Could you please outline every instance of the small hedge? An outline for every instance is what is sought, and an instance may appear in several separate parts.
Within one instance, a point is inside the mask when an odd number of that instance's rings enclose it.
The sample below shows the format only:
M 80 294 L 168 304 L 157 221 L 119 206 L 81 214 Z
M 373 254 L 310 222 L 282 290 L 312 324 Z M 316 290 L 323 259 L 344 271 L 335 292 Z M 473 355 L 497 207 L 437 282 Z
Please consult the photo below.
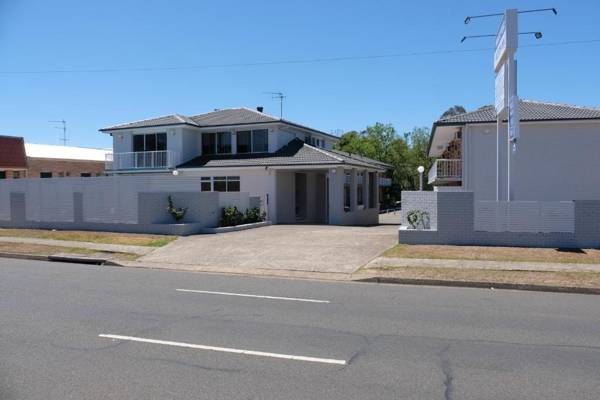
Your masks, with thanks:
M 222 212 L 220 224 L 221 227 L 233 226 L 245 224 L 261 222 L 266 219 L 266 213 L 258 208 L 248 208 L 245 213 L 242 212 L 235 206 L 231 207 L 226 207 L 222 209 Z

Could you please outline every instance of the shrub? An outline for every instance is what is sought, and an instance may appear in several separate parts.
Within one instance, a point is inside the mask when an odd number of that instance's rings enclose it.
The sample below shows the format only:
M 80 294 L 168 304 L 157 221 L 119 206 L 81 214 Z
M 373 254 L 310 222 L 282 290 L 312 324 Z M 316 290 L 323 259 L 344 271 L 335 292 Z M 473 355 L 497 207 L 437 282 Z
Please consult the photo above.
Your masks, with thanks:
M 231 207 L 226 207 L 222 209 L 221 226 L 233 226 L 242 224 L 244 220 L 244 214 L 238 210 L 236 206 Z
M 425 229 L 429 228 L 429 224 L 430 220 L 429 213 L 423 210 L 410 210 L 407 214 L 407 220 L 413 229 Z
M 248 208 L 245 213 L 241 213 L 236 206 L 222 208 L 222 212 L 220 226 L 224 227 L 229 226 L 233 226 L 250 223 L 255 223 L 264 221 L 266 217 L 266 213 L 258 208 Z
M 262 211 L 257 207 L 253 207 L 255 208 L 248 208 L 245 213 L 245 223 L 255 223 L 264 221 L 266 218 L 266 212 Z
M 181 207 L 175 207 L 173 203 L 171 195 L 169 195 L 168 198 L 168 205 L 167 210 L 172 217 L 173 217 L 176 222 L 178 222 L 183 219 L 188 209 L 188 207 L 183 208 Z

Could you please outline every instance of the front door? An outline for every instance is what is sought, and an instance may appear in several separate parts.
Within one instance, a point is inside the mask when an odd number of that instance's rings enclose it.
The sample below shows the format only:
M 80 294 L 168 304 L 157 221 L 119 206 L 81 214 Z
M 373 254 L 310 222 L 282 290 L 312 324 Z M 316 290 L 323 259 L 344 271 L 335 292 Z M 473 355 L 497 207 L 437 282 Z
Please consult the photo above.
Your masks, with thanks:
M 307 178 L 305 173 L 295 173 L 295 215 L 296 221 L 302 221 L 306 220 L 307 212 Z

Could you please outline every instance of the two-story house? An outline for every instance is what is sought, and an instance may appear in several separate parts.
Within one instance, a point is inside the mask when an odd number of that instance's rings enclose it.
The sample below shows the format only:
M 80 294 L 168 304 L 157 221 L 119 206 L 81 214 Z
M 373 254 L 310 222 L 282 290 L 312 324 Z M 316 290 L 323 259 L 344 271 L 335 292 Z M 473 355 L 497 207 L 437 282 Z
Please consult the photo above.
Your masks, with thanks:
M 600 108 L 522 100 L 519 102 L 520 132 L 516 145 L 508 141 L 507 120 L 502 120 L 498 125 L 494 106 L 484 106 L 474 111 L 438 120 L 433 124 L 428 155 L 437 159 L 429 173 L 429 183 L 434 185 L 434 192 L 402 192 L 402 205 L 404 210 L 421 209 L 429 214 L 425 230 L 400 230 L 400 243 L 439 244 L 455 244 L 593 248 L 600 245 L 598 231 L 600 223 L 600 159 L 597 152 L 600 147 Z
M 268 218 L 275 223 L 324 223 L 344 225 L 378 224 L 379 198 L 378 174 L 385 171 L 388 166 L 380 162 L 332 149 L 339 137 L 299 124 L 266 114 L 259 106 L 256 110 L 245 108 L 223 109 L 193 116 L 171 115 L 107 127 L 100 130 L 113 137 L 113 153 L 107 157 L 106 169 L 109 174 L 170 174 L 198 177 L 197 185 L 203 191 L 246 192 L 264 199 L 264 207 L 268 212 Z

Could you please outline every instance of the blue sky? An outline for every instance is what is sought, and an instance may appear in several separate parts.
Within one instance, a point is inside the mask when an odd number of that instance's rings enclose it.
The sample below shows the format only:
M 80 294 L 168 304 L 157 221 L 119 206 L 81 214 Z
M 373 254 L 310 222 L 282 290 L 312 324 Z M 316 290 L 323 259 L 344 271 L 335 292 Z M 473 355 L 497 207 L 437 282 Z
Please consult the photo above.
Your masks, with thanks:
M 429 126 L 449 106 L 460 103 L 470 110 L 493 102 L 492 38 L 458 43 L 462 35 L 495 33 L 499 20 L 491 19 L 462 23 L 465 15 L 496 12 L 512 6 L 524 9 L 554 6 L 560 14 L 523 15 L 520 19 L 520 31 L 541 30 L 545 36 L 537 42 L 533 37 L 521 37 L 520 46 L 600 39 L 600 1 L 381 1 L 361 2 L 339 1 L 175 1 L 55 1 L 0 0 L 0 134 L 24 136 L 29 142 L 59 144 L 59 132 L 49 120 L 67 119 L 71 145 L 110 146 L 109 137 L 97 131 L 104 126 L 173 113 L 189 115 L 227 107 L 264 105 L 266 111 L 278 115 L 278 103 L 263 92 L 282 91 L 286 94 L 283 117 L 326 131 L 360 129 L 376 122 L 392 123 L 401 133 L 417 126 Z M 559 46 L 521 47 L 518 52 L 519 70 L 519 93 L 522 98 L 586 105 L 600 106 L 599 91 L 600 42 Z M 122 69 L 199 66 L 441 51 L 462 52 L 346 61 L 152 71 L 28 73 L 23 71 Z

